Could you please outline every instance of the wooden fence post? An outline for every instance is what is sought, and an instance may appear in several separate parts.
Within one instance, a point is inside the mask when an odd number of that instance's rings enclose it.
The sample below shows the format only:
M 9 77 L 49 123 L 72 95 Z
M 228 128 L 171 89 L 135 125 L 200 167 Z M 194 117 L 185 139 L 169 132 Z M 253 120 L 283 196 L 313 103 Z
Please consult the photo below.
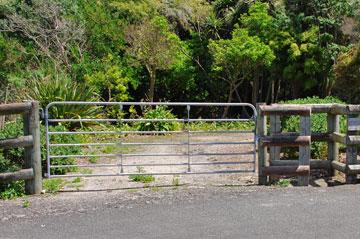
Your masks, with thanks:
M 273 114 L 269 116 L 270 120 L 270 136 L 274 136 L 276 134 L 280 134 L 281 132 L 281 119 L 279 115 Z M 270 166 L 273 161 L 277 161 L 281 159 L 280 158 L 281 146 L 270 146 L 270 158 L 269 160 Z M 273 177 L 269 176 L 269 182 L 272 183 L 273 179 Z
M 327 114 L 327 131 L 329 135 L 333 133 L 338 133 L 340 132 L 339 123 L 340 119 L 339 115 L 331 114 Z M 326 160 L 330 161 L 330 166 L 333 161 L 337 161 L 338 160 L 339 152 L 339 145 L 336 141 L 332 140 L 328 141 L 328 150 L 327 148 L 328 155 L 328 159 Z M 334 171 L 333 167 L 330 167 L 329 170 L 329 176 L 334 176 Z
M 350 165 L 354 165 L 357 164 L 357 145 L 351 144 L 347 144 L 346 147 L 346 166 Z M 353 184 L 357 182 L 357 175 L 355 174 L 349 174 L 347 171 L 346 176 L 346 183 L 351 184 Z M 356 130 L 352 130 L 349 126 L 349 118 L 353 115 L 348 115 L 347 118 L 347 136 L 356 135 L 357 131 Z
M 300 146 L 299 149 L 299 166 L 306 166 L 310 167 L 310 159 L 311 155 L 310 148 L 311 143 L 307 146 Z M 305 116 L 301 116 L 300 119 L 300 136 L 311 136 L 311 123 L 310 119 L 311 115 L 311 111 L 310 110 L 310 114 Z M 298 177 L 298 185 L 301 186 L 308 186 L 309 182 L 310 172 L 310 170 L 307 175 Z
M 268 183 L 267 176 L 263 174 L 263 167 L 264 167 L 268 166 L 267 153 L 267 147 L 263 146 L 259 141 L 258 143 L 258 184 L 261 185 L 265 185 Z M 260 105 L 265 105 L 265 103 L 258 103 L 257 106 L 257 110 L 258 114 L 256 132 L 257 130 L 257 136 L 260 137 L 265 136 L 267 133 L 267 117 L 261 113 Z
M 30 147 L 25 147 L 24 164 L 25 168 L 33 168 L 34 178 L 25 181 L 25 190 L 26 194 L 40 194 L 42 190 L 42 181 L 41 160 L 40 137 L 39 109 L 39 102 L 33 101 L 35 102 L 31 102 L 31 108 L 29 113 L 24 113 L 23 117 L 24 119 L 24 135 L 32 135 L 33 139 L 33 145 Z

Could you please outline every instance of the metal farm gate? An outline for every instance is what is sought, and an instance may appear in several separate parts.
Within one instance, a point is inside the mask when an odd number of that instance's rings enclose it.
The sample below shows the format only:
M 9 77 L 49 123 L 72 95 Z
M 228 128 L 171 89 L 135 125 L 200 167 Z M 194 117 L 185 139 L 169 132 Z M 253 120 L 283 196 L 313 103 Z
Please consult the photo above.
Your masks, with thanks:
M 46 107 L 45 112 L 47 159 L 47 178 L 62 177 L 126 176 L 135 175 L 165 175 L 210 174 L 255 172 L 256 152 L 256 145 L 255 128 L 257 115 L 255 107 L 247 103 L 167 103 L 129 102 L 52 102 Z M 94 118 L 82 118 L 80 112 L 92 111 L 99 112 Z M 145 113 L 155 109 L 159 109 L 160 115 Z M 225 107 L 229 112 L 230 118 L 222 117 Z M 67 115 L 69 118 L 57 118 L 56 115 Z M 82 139 L 73 142 L 80 134 Z M 167 110 L 171 110 L 172 114 L 166 114 Z M 68 126 L 63 127 L 58 124 Z

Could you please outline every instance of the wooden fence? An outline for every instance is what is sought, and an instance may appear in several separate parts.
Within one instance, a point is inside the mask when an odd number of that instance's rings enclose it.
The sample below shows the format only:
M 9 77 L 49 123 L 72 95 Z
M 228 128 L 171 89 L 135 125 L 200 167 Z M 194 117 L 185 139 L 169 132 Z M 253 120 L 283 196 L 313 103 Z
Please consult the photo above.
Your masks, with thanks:
M 257 106 L 258 113 L 257 132 L 259 138 L 258 159 L 259 184 L 265 185 L 272 181 L 272 176 L 298 176 L 298 185 L 305 186 L 309 184 L 310 169 L 327 169 L 332 177 L 335 169 L 342 172 L 346 175 L 346 183 L 355 183 L 357 180 L 357 174 L 360 174 L 360 165 L 357 160 L 357 144 L 360 144 L 360 136 L 357 135 L 357 131 L 360 131 L 360 118 L 356 118 L 360 115 L 360 105 L 319 104 L 309 105 L 285 105 L 275 104 L 271 105 L 259 104 Z M 310 157 L 310 146 L 312 141 L 325 141 L 328 145 L 328 157 L 324 160 L 312 160 Z M 290 116 L 293 115 L 300 115 L 300 132 L 293 132 L 287 133 L 281 131 L 281 116 Z M 327 132 L 323 133 L 312 133 L 310 119 L 311 115 L 318 113 L 327 113 Z M 281 147 L 299 147 L 299 160 L 280 160 L 280 153 Z M 340 115 L 347 115 L 347 130 L 346 134 L 341 134 L 339 124 Z M 339 143 L 346 144 L 346 159 L 345 163 L 339 162 Z M 267 118 L 270 118 L 270 127 L 268 132 Z
M 6 182 L 20 180 L 25 180 L 25 190 L 26 194 L 37 194 L 41 193 L 42 187 L 41 157 L 40 144 L 39 114 L 39 103 L 35 101 L 33 102 L 17 103 L 0 105 L 0 116 L 3 115 L 22 114 L 24 121 L 24 136 L 12 139 L 4 139 L 0 140 L 0 149 L 20 147 L 24 147 L 25 151 L 24 156 L 24 169 L 15 172 L 1 173 L 0 176 L 0 182 Z

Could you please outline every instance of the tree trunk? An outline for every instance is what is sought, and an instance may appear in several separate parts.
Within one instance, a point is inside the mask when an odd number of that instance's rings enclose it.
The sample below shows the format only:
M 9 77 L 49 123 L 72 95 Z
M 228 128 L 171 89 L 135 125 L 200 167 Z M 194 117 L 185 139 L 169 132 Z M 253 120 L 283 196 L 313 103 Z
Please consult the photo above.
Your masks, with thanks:
M 146 67 L 149 73 L 149 78 L 150 80 L 149 85 L 149 89 L 147 97 L 150 102 L 153 102 L 155 93 L 155 89 L 156 75 L 156 69 L 150 66 L 148 66 Z
M 256 71 L 255 74 L 253 82 L 252 97 L 252 104 L 255 105 L 256 105 L 258 97 L 259 89 L 259 75 Z
M 230 84 L 229 87 L 229 91 L 227 103 L 231 103 L 232 99 L 233 91 L 234 93 L 234 88 L 233 84 Z M 229 106 L 226 106 L 223 113 L 222 118 L 225 118 L 227 115 L 229 110 Z

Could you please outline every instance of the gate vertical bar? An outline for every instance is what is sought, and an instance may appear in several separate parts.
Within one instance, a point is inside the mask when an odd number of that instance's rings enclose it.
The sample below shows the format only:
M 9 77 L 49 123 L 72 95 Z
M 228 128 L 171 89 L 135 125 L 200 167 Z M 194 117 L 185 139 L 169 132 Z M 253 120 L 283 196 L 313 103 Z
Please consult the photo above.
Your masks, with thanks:
M 188 172 L 191 172 L 191 168 L 190 163 L 191 165 L 190 152 L 190 112 L 191 106 L 189 105 L 187 105 L 187 130 L 188 134 L 187 147 L 188 165 Z
M 47 169 L 47 173 L 46 177 L 49 178 L 51 177 L 51 172 L 50 167 L 51 163 L 50 162 L 50 149 L 49 144 L 50 144 L 49 127 L 49 108 L 50 107 L 46 106 L 45 111 L 45 116 L 44 114 L 45 122 L 45 128 L 46 146 L 46 155 Z
M 122 146 L 123 148 L 122 141 L 122 135 L 120 134 L 120 153 L 121 151 L 120 158 L 120 165 L 121 163 L 120 168 L 121 166 L 120 170 L 120 173 L 124 173 L 123 166 L 123 151 Z M 122 116 L 121 114 L 123 110 L 123 105 L 121 104 L 119 105 L 120 111 L 120 132 L 121 134 L 122 128 L 122 120 L 121 122 Z
M 253 171 L 255 174 L 256 170 L 256 166 L 257 152 L 257 148 L 258 144 L 257 139 L 257 120 L 258 118 L 257 111 L 254 111 L 253 114 L 254 114 L 253 116 L 254 124 L 253 135 L 254 133 L 253 138 L 254 142 L 253 147 L 253 151 L 254 149 L 253 154 L 254 152 L 253 157 L 253 167 L 254 167 Z

